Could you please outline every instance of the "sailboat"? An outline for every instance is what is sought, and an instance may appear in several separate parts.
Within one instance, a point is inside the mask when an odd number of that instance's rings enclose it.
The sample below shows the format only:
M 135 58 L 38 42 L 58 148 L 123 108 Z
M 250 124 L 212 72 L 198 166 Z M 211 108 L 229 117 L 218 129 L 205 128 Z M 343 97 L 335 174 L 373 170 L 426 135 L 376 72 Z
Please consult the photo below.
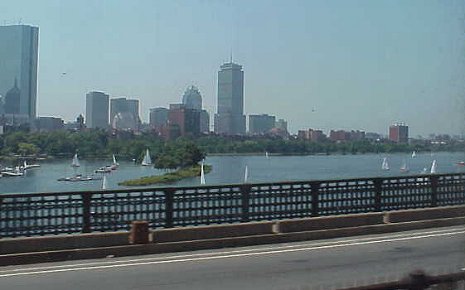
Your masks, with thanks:
M 148 150 L 147 148 L 146 153 L 141 164 L 143 165 L 141 166 L 150 166 L 152 163 L 149 151 L 149 148 Z
M 244 183 L 247 183 L 248 181 L 248 167 L 246 164 L 245 168 L 244 179 Z
M 108 189 L 108 184 L 107 180 L 106 175 L 103 175 L 102 185 L 102 189 L 104 190 Z
M 71 166 L 74 167 L 80 167 L 80 165 L 77 153 L 76 153 L 73 158 L 72 161 L 72 162 Z
M 265 153 L 266 158 L 269 159 L 269 157 L 270 159 L 269 154 L 267 150 Z
M 411 157 L 414 158 L 416 157 L 416 151 L 413 151 Z
M 384 156 L 381 169 L 384 170 L 388 170 L 390 169 L 388 163 L 386 156 L 385 158 Z
M 437 173 L 437 165 L 436 160 L 433 160 L 430 171 L 431 174 L 433 174 Z
M 115 155 L 113 153 L 112 157 L 113 161 L 111 166 L 110 167 L 111 170 L 115 170 L 119 165 L 119 164 L 116 159 Z
M 400 169 L 401 172 L 409 172 L 409 169 L 405 159 L 403 160 L 403 164 Z
M 201 163 L 201 168 L 200 183 L 201 185 L 205 185 L 206 183 L 204 169 L 204 162 Z

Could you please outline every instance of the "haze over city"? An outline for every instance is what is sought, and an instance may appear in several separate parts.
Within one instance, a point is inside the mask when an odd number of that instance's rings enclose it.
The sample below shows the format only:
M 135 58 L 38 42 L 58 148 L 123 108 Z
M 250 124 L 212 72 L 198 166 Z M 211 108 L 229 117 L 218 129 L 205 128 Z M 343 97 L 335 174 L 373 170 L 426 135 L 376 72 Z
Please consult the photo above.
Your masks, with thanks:
M 85 112 L 85 94 L 92 90 L 103 90 L 112 97 L 123 96 L 140 99 L 142 120 L 148 122 L 148 109 L 179 102 L 186 87 L 193 84 L 199 88 L 206 108 L 212 115 L 216 110 L 216 85 L 219 66 L 233 55 L 233 60 L 244 67 L 244 98 L 246 114 L 269 113 L 288 120 L 291 133 L 303 128 L 336 129 L 356 129 L 385 133 L 389 124 L 402 120 L 409 125 L 412 136 L 434 133 L 460 134 L 464 131 L 465 51 L 464 17 L 465 5 L 462 1 L 330 1 L 217 1 L 83 1 L 67 2 L 46 0 L 42 1 L 18 1 L 0 4 L 0 21 L 4 24 L 31 24 L 40 28 L 40 44 L 38 76 L 38 116 L 60 116 L 66 120 L 74 120 L 78 114 Z

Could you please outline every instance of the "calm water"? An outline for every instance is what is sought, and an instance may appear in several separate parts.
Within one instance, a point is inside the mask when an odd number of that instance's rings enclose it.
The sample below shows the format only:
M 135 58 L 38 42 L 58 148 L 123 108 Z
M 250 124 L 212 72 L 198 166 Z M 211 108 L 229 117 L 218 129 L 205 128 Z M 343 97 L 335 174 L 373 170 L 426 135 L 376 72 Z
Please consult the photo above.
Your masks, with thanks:
M 319 156 L 272 156 L 268 159 L 264 156 L 211 156 L 206 159 L 206 163 L 213 165 L 213 170 L 205 176 L 207 184 L 241 183 L 244 179 L 245 166 L 248 166 L 248 179 L 249 183 L 258 182 L 322 179 L 335 179 L 342 178 L 402 175 L 400 168 L 405 159 L 410 170 L 409 174 L 420 173 L 425 167 L 429 169 L 433 159 L 437 159 L 437 173 L 446 173 L 465 172 L 465 168 L 457 166 L 456 162 L 465 160 L 465 153 L 426 153 L 418 155 L 414 158 L 407 154 L 373 155 L 341 155 Z M 24 177 L 0 178 L 0 193 L 64 191 L 87 190 L 97 190 L 101 188 L 102 180 L 83 182 L 58 182 L 58 178 L 74 175 L 75 171 L 70 166 L 71 161 L 55 161 L 53 162 L 42 162 L 41 167 L 27 171 Z M 116 184 L 124 180 L 163 173 L 163 171 L 128 162 L 120 162 L 120 168 L 107 175 L 109 189 L 123 189 Z M 109 163 L 104 161 L 91 161 L 81 160 L 81 166 L 76 172 L 85 175 L 93 174 L 94 170 Z M 201 182 L 198 177 L 175 182 L 174 186 L 197 185 Z M 387 156 L 391 170 L 387 171 L 381 171 L 382 158 Z

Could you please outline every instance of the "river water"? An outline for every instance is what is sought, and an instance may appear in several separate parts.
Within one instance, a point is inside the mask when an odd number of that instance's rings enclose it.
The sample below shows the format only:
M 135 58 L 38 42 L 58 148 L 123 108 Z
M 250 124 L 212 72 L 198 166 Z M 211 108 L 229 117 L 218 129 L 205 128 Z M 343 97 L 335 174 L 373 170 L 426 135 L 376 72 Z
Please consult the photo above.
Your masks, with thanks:
M 457 161 L 465 161 L 465 153 L 418 153 L 414 159 L 408 154 L 392 154 L 340 155 L 318 156 L 313 155 L 305 156 L 272 156 L 268 158 L 264 156 L 208 156 L 205 162 L 213 166 L 212 171 L 205 176 L 207 185 L 219 184 L 240 183 L 244 181 L 246 165 L 248 170 L 248 183 L 301 180 L 332 179 L 384 176 L 395 176 L 405 174 L 419 174 L 425 168 L 429 169 L 433 160 L 437 160 L 437 173 L 448 173 L 465 172 L 465 167 L 457 166 Z M 61 182 L 56 179 L 76 174 L 102 176 L 93 172 L 96 168 L 109 164 L 111 160 L 80 160 L 81 166 L 76 170 L 70 166 L 71 160 L 41 162 L 41 168 L 29 169 L 23 177 L 6 177 L 0 178 L 0 193 L 60 192 L 82 190 L 100 190 L 102 185 L 102 180 L 98 180 L 82 182 Z M 129 162 L 121 161 L 118 169 L 107 175 L 108 189 L 124 189 L 117 182 L 144 176 L 163 174 L 164 171 L 142 166 Z M 200 184 L 200 178 L 191 178 L 174 183 L 173 186 L 191 186 Z M 381 170 L 382 161 L 384 157 L 388 158 L 390 170 L 386 171 Z M 410 173 L 401 173 L 400 168 L 405 160 L 410 170 Z

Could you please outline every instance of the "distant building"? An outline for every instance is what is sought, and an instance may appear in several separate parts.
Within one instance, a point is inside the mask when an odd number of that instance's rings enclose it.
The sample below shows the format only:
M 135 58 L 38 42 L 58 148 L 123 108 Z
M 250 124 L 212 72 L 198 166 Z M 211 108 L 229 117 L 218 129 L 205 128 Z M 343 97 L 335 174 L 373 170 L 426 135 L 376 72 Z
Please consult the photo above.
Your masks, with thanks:
M 27 25 L 12 25 L 8 26 L 0 26 L 0 94 L 4 100 L 0 102 L 0 106 L 4 106 L 0 111 L 6 114 L 15 115 L 27 116 L 29 118 L 25 123 L 34 121 L 36 117 L 37 85 L 38 44 L 39 32 L 39 28 Z
M 372 141 L 378 141 L 382 139 L 383 138 L 380 134 L 371 132 L 367 132 L 365 135 L 365 139 Z
M 245 134 L 246 128 L 246 119 L 243 113 L 244 107 L 244 73 L 241 65 L 236 64 L 232 62 L 222 64 L 218 73 L 218 88 L 217 113 L 215 116 L 215 133 L 227 135 L 241 135 Z
M 154 129 L 160 128 L 168 123 L 168 114 L 169 110 L 167 108 L 161 107 L 156 107 L 158 108 L 154 108 L 150 109 L 149 118 L 149 122 L 150 126 Z
M 138 130 L 140 125 L 139 108 L 139 101 L 134 99 L 127 99 L 123 97 L 121 98 L 114 98 L 110 100 L 110 120 L 112 129 L 123 130 Z
M 202 98 L 200 92 L 197 87 L 196 87 L 192 85 L 186 89 L 182 98 L 182 103 L 187 109 L 202 110 Z
M 349 141 L 350 139 L 350 133 L 343 130 L 331 130 L 329 135 L 329 139 L 332 141 L 338 142 L 343 141 Z
M 62 130 L 64 127 L 64 123 L 63 119 L 55 117 L 38 117 L 36 120 L 35 127 L 38 132 L 46 132 Z
M 177 126 L 179 129 L 179 135 L 182 136 L 190 135 L 197 136 L 200 132 L 200 111 L 191 109 L 187 109 L 184 105 L 180 104 L 171 104 L 168 114 L 168 123 L 167 125 L 171 132 L 173 126 Z M 164 136 L 170 138 L 168 139 L 173 139 L 173 136 Z
M 400 143 L 408 143 L 408 127 L 406 124 L 402 123 L 397 123 L 395 124 L 390 126 L 389 129 L 389 140 L 393 142 Z
M 265 114 L 260 114 L 262 115 L 249 115 L 249 133 L 253 135 L 262 135 L 270 132 L 275 126 L 276 121 L 276 117 L 274 116 L 269 115 Z
M 280 119 L 275 122 L 275 128 L 288 132 L 288 125 L 287 121 L 283 119 Z
M 205 110 L 201 110 L 200 113 L 200 132 L 203 133 L 207 133 L 207 135 L 210 131 L 210 117 L 209 113 Z
M 320 142 L 325 140 L 326 139 L 326 135 L 324 134 L 322 130 L 319 130 L 309 129 L 307 130 L 299 130 L 298 133 L 297 137 L 300 139 L 307 140 L 309 140 L 313 142 Z
M 98 128 L 107 129 L 109 125 L 109 95 L 102 92 L 93 91 L 86 94 L 86 124 L 87 128 Z

